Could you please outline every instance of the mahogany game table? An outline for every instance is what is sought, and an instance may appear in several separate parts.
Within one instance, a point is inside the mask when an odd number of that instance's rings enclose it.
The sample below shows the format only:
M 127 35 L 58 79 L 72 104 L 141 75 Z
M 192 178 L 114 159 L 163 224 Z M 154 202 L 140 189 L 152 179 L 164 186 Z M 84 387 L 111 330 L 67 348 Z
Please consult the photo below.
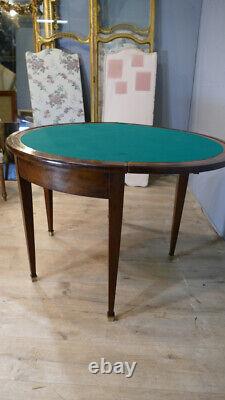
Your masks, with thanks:
M 125 173 L 178 174 L 169 255 L 174 256 L 188 181 L 189 173 L 198 173 L 221 168 L 225 166 L 225 143 L 218 139 L 194 133 L 132 124 L 110 123 L 84 123 L 82 124 L 65 124 L 34 128 L 12 134 L 7 140 L 7 147 L 15 156 L 27 246 L 32 280 L 37 280 L 36 269 L 34 232 L 32 195 L 31 182 L 44 188 L 49 233 L 53 235 L 53 190 L 76 195 L 107 199 L 109 200 L 109 252 L 108 287 L 108 317 L 113 320 L 115 316 L 114 309 L 122 223 Z

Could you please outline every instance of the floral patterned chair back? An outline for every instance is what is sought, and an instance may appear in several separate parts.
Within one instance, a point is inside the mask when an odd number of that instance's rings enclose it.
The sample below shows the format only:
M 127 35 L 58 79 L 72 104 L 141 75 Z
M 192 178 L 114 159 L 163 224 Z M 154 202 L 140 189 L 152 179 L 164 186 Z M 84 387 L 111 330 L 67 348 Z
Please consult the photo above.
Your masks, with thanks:
M 45 49 L 38 53 L 26 52 L 26 60 L 27 68 L 34 124 L 36 126 L 62 123 L 85 122 L 84 109 L 80 72 L 79 58 L 77 54 L 70 54 L 58 49 Z

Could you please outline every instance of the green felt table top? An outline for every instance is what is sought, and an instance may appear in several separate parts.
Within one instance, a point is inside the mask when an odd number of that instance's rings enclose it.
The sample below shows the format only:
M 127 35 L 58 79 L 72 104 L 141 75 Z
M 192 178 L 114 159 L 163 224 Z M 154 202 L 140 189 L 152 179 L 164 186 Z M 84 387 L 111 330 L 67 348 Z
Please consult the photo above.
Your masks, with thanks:
M 95 160 L 109 162 L 154 162 L 167 163 L 189 162 L 197 160 L 203 160 L 214 157 L 223 152 L 223 146 L 209 138 L 195 134 L 186 132 L 140 125 L 113 123 L 102 123 L 100 124 L 80 124 L 49 126 L 31 130 L 24 134 L 21 139 L 23 144 L 37 151 L 48 154 L 85 160 Z

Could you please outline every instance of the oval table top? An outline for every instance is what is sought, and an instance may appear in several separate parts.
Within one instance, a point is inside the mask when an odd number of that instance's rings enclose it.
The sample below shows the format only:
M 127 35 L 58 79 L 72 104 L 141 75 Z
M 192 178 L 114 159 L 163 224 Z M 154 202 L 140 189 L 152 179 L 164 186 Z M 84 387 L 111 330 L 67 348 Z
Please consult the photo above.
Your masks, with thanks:
M 15 133 L 8 138 L 7 145 L 13 153 L 41 159 L 47 162 L 55 162 L 89 166 L 109 168 L 119 167 L 128 172 L 154 172 L 165 173 L 198 172 L 225 167 L 225 143 L 221 140 L 190 132 L 141 125 L 118 123 L 82 123 L 80 124 L 68 124 L 56 125 L 34 128 Z

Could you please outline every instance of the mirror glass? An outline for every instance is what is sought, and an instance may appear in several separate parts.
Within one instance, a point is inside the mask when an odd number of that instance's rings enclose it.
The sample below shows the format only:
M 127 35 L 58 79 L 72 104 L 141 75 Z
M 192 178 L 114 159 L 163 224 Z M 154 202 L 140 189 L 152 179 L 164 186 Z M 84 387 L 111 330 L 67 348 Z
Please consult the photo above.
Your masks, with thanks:
M 34 51 L 32 16 L 20 15 L 13 12 L 8 13 L 1 10 L 0 13 L 0 84 L 1 100 L 3 103 L 1 109 L 3 110 L 4 102 L 8 103 L 7 110 L 11 103 L 11 108 L 16 107 L 16 117 L 23 113 L 31 109 L 29 95 L 28 84 L 25 60 L 25 55 L 26 51 Z M 9 109 L 7 115 L 0 115 L 1 121 L 4 122 L 13 122 L 8 120 L 11 119 L 15 122 L 15 116 L 11 118 Z M 5 91 L 13 93 L 8 93 L 10 100 L 3 92 Z
M 88 36 L 89 32 L 89 0 L 77 0 L 76 2 L 70 1 L 59 1 L 55 2 L 51 2 L 51 7 L 52 19 L 47 19 L 45 9 L 43 4 L 39 8 L 39 14 L 37 18 L 38 25 L 41 36 L 45 37 L 49 37 L 54 33 L 64 33 L 73 32 L 82 37 Z M 57 46 L 57 40 L 56 42 L 56 48 Z
M 150 0 L 139 0 L 138 2 L 135 0 L 117 0 L 113 1 L 109 0 L 100 0 L 100 4 L 101 8 L 100 17 L 101 27 L 107 27 L 123 23 L 135 25 L 142 29 L 148 27 L 149 25 L 150 12 L 149 9 Z
M 58 30 L 62 32 L 75 32 L 79 35 L 83 37 L 87 36 L 89 33 L 89 0 L 79 0 L 77 1 L 59 1 L 58 10 Z

